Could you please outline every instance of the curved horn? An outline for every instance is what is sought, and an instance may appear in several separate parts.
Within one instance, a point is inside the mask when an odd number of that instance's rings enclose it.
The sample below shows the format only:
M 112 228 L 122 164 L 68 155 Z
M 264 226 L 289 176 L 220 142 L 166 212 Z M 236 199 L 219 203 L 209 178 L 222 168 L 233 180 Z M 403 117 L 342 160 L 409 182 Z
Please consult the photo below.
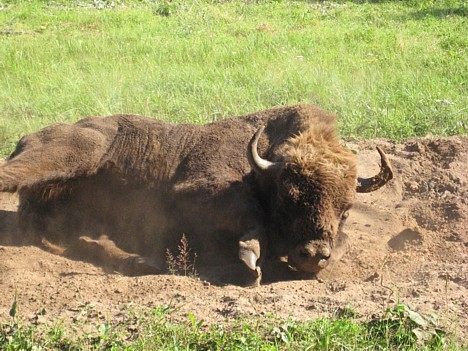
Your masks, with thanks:
M 282 162 L 272 162 L 264 159 L 259 156 L 257 148 L 258 141 L 265 128 L 264 126 L 261 126 L 255 133 L 248 144 L 247 153 L 248 162 L 254 171 L 259 174 L 267 174 L 277 170 L 282 166 Z
M 384 185 L 393 178 L 393 172 L 392 167 L 385 153 L 377 146 L 377 151 L 379 152 L 381 159 L 381 167 L 379 172 L 376 176 L 369 178 L 363 178 L 357 177 L 358 184 L 355 190 L 359 193 L 366 193 L 374 191 L 378 189 Z

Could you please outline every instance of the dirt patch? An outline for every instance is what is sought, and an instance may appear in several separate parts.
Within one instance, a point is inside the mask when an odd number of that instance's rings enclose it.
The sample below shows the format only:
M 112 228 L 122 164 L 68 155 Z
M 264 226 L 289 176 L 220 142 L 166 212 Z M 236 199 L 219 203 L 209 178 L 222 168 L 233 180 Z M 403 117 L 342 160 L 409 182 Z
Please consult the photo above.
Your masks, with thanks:
M 374 193 L 358 195 L 345 229 L 349 239 L 348 250 L 340 261 L 333 263 L 314 280 L 283 281 L 254 288 L 230 286 L 219 287 L 196 279 L 167 275 L 130 278 L 115 274 L 108 274 L 89 264 L 56 256 L 32 246 L 9 246 L 16 235 L 16 197 L 8 194 L 0 194 L 0 263 L 0 321 L 9 320 L 8 313 L 16 292 L 20 314 L 34 322 L 59 318 L 72 321 L 118 319 L 127 307 L 135 304 L 146 307 L 169 304 L 175 306 L 178 315 L 182 318 L 189 312 L 209 323 L 227 320 L 240 316 L 272 313 L 297 319 L 308 319 L 329 314 L 349 306 L 362 315 L 371 314 L 397 302 L 402 302 L 423 313 L 436 311 L 446 322 L 455 321 L 459 328 L 468 328 L 468 265 L 467 261 L 468 243 L 468 171 L 468 137 L 414 139 L 399 144 L 383 139 L 361 142 L 349 146 L 358 150 L 361 176 L 372 175 L 378 170 L 378 156 L 374 146 L 380 146 L 386 151 L 394 167 L 396 178 L 389 185 Z

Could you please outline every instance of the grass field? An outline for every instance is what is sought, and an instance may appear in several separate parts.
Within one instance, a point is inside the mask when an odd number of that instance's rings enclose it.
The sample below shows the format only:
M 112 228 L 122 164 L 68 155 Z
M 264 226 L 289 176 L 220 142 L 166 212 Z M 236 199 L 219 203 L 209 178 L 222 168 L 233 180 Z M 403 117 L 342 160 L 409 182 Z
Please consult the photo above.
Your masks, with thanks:
M 347 138 L 367 138 L 381 136 L 399 139 L 430 133 L 444 135 L 466 133 L 468 111 L 466 7 L 463 0 L 379 1 L 375 3 L 300 1 L 227 1 L 177 0 L 130 2 L 101 0 L 91 1 L 2 1 L 0 15 L 0 155 L 10 153 L 19 136 L 53 123 L 76 120 L 89 115 L 105 115 L 123 112 L 148 115 L 174 122 L 201 123 L 279 105 L 301 102 L 317 104 L 340 115 L 342 135 Z
M 353 1 L 210 1 L 206 0 L 126 1 L 97 0 L 93 1 L 0 1 L 0 157 L 10 153 L 19 137 L 53 123 L 75 121 L 85 116 L 124 113 L 144 114 L 176 123 L 203 123 L 274 106 L 301 102 L 317 104 L 340 115 L 341 134 L 347 139 L 383 136 L 398 140 L 430 133 L 441 135 L 465 134 L 468 121 L 468 77 L 466 7 L 463 0 Z M 420 325 L 410 312 L 399 308 L 370 321 L 362 322 L 349 315 L 304 322 L 264 319 L 241 321 L 233 325 L 208 325 L 189 317 L 186 322 L 172 322 L 170 311 L 163 308 L 118 324 L 110 322 L 96 327 L 96 332 L 78 337 L 70 326 L 25 326 L 13 311 L 11 323 L 0 325 L 0 350 L 88 350 L 296 350 L 412 350 L 463 349 L 451 338 L 435 328 L 422 336 L 417 331 Z

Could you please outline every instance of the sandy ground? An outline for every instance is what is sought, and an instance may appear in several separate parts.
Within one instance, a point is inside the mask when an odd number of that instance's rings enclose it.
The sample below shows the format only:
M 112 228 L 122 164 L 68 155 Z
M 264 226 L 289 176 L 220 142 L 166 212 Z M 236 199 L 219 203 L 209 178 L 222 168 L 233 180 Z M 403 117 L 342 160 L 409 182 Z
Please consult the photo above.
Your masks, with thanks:
M 274 313 L 280 316 L 302 320 L 329 315 L 349 306 L 363 316 L 369 316 L 399 302 L 405 303 L 412 309 L 423 313 L 436 312 L 444 325 L 454 326 L 462 332 L 468 330 L 468 138 L 461 137 L 443 138 L 428 137 L 400 143 L 379 139 L 347 145 L 359 151 L 360 171 L 361 176 L 372 175 L 378 170 L 378 156 L 374 146 L 380 146 L 388 153 L 397 177 L 387 186 L 373 193 L 358 195 L 345 228 L 350 239 L 347 253 L 319 275 L 318 279 L 277 282 L 253 288 L 245 288 L 234 286 L 215 286 L 200 279 L 169 275 L 132 277 L 106 273 L 99 267 L 53 255 L 33 246 L 11 246 L 11 240 L 16 234 L 16 214 L 17 198 L 10 194 L 0 194 L 0 294 L 0 323 L 9 320 L 8 314 L 16 293 L 21 317 L 35 323 L 56 320 L 75 321 L 119 320 L 129 306 L 149 307 L 168 304 L 175 307 L 176 314 L 183 318 L 189 312 L 208 323 L 228 321 L 239 316 Z

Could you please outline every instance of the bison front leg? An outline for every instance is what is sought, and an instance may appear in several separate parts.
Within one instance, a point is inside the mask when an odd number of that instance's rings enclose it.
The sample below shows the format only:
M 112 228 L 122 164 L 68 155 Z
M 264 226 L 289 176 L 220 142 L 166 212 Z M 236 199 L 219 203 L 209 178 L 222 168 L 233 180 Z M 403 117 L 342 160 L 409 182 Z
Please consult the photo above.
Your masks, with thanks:
M 63 256 L 71 258 L 80 258 L 105 267 L 111 271 L 116 271 L 128 276 L 135 276 L 159 274 L 162 272 L 161 270 L 152 259 L 135 254 L 129 253 L 121 249 L 111 240 L 107 236 L 103 235 L 97 239 L 93 239 L 89 237 L 85 236 L 80 237 L 75 244 L 63 251 Z
M 154 263 L 152 259 L 135 254 L 129 253 L 121 249 L 111 240 L 106 236 L 104 235 L 95 240 L 85 236 L 80 237 L 78 241 L 78 246 L 85 255 L 90 255 L 99 261 L 97 262 L 105 266 L 111 270 L 116 271 L 128 276 L 133 276 L 159 274 L 161 273 L 161 269 Z
M 250 231 L 239 240 L 239 258 L 246 266 L 254 279 L 250 285 L 258 286 L 260 284 L 262 276 L 261 266 L 265 259 L 266 250 L 267 242 L 266 236 L 261 229 L 255 229 Z

